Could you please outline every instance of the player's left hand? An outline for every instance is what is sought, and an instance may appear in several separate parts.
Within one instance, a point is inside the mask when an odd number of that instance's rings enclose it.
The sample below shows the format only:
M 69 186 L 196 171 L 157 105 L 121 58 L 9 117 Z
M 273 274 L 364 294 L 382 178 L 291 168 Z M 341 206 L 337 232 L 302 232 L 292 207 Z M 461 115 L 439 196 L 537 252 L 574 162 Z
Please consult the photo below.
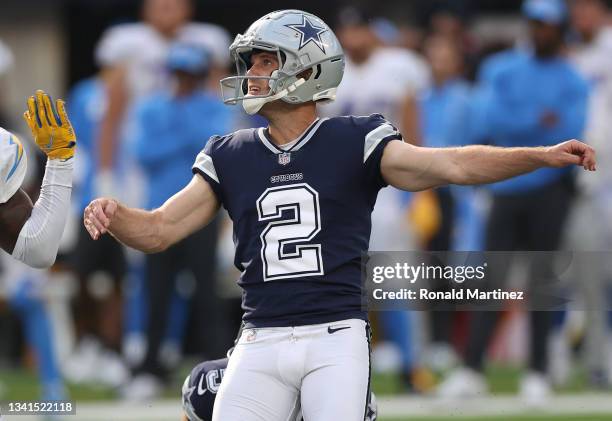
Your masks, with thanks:
M 37 90 L 34 96 L 30 96 L 27 101 L 28 110 L 24 114 L 24 118 L 30 129 L 36 143 L 43 152 L 51 159 L 57 159 L 68 160 L 74 156 L 76 143 L 76 137 L 72 126 L 69 120 L 62 100 L 57 100 L 54 107 L 49 96 L 41 90 Z
M 596 154 L 594 149 L 591 146 L 574 139 L 546 148 L 546 162 L 548 166 L 559 168 L 571 165 L 581 165 L 585 170 L 592 171 L 596 171 Z

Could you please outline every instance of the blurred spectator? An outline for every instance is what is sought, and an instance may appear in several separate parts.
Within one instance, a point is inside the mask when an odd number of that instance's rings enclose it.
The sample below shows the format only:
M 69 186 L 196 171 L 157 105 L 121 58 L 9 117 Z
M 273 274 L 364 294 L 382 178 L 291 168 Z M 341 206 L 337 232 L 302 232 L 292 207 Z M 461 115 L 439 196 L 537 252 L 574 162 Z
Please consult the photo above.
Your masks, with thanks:
M 399 32 L 397 42 L 397 47 L 398 47 L 413 51 L 421 51 L 425 37 L 425 34 L 423 30 L 415 25 L 405 24 L 399 26 L 398 30 Z
M 193 12 L 192 0 L 145 0 L 142 9 L 143 23 L 117 25 L 109 29 L 103 36 L 96 50 L 96 58 L 105 75 L 103 79 L 108 103 L 99 128 L 99 145 L 100 165 L 98 177 L 99 194 L 113 193 L 113 186 L 122 185 L 125 189 L 125 182 L 116 183 L 109 172 L 121 152 L 121 139 L 129 134 L 129 125 L 125 125 L 129 107 L 137 99 L 168 85 L 169 76 L 164 64 L 169 46 L 174 41 L 186 42 L 207 47 L 213 52 L 214 71 L 227 66 L 228 58 L 229 36 L 225 30 L 215 25 L 190 22 Z
M 456 13 L 450 10 L 442 9 L 433 14 L 430 21 L 430 31 L 435 34 L 456 42 L 461 51 L 470 52 L 475 48 L 475 42 L 468 32 L 463 18 Z
M 158 92 L 144 99 L 135 110 L 136 135 L 134 142 L 134 155 L 144 169 L 149 185 L 149 195 L 146 206 L 151 209 L 161 206 L 170 196 L 184 187 L 191 179 L 190 165 L 212 135 L 228 132 L 231 128 L 230 110 L 212 93 L 203 91 L 212 58 L 208 50 L 201 47 L 183 43 L 175 43 L 169 50 L 167 65 L 173 76 L 172 88 Z M 196 330 L 200 343 L 207 342 L 214 357 L 223 355 L 228 345 L 226 337 L 230 329 L 224 324 L 215 282 L 216 245 L 218 238 L 218 223 L 216 221 L 165 252 L 147 256 L 146 270 L 149 304 L 148 309 L 147 350 L 144 362 L 136 371 L 137 375 L 125 390 L 125 397 L 129 399 L 147 399 L 156 396 L 168 379 L 168 364 L 164 362 L 160 352 L 163 340 L 168 328 L 171 298 L 179 275 L 189 273 L 195 281 Z
M 487 85 L 490 90 L 486 122 L 492 143 L 502 146 L 527 146 L 550 145 L 561 140 L 581 137 L 584 126 L 587 108 L 588 92 L 586 83 L 573 66 L 561 54 L 563 44 L 566 13 L 564 2 L 560 0 L 527 0 L 523 5 L 523 11 L 529 22 L 531 49 L 504 52 L 490 58 L 482 65 L 480 82 Z M 557 250 L 573 194 L 573 174 L 570 170 L 544 169 L 514 179 L 494 184 L 490 188 L 493 198 L 486 234 L 486 249 L 494 251 L 531 250 Z M 466 358 L 468 369 L 457 370 L 440 386 L 439 393 L 446 397 L 475 396 L 485 393 L 487 389 L 483 375 L 485 353 L 499 318 L 499 312 L 475 312 L 472 318 Z M 529 313 L 531 329 L 529 371 L 520 383 L 520 395 L 531 403 L 540 403 L 550 395 L 551 390 L 545 375 L 551 312 L 533 311 Z M 547 278 L 552 271 L 551 262 L 530 265 L 530 288 L 537 288 L 533 280 Z M 507 273 L 495 273 L 494 277 L 503 279 Z
M 77 243 L 72 255 L 72 265 L 76 272 L 80 284 L 73 304 L 75 321 L 79 342 L 73 354 L 65 363 L 65 373 L 68 379 L 77 383 L 89 381 L 116 387 L 127 379 L 127 372 L 117 353 L 121 344 L 121 323 L 122 319 L 121 304 L 122 299 L 120 286 L 127 270 L 123 248 L 111 239 L 102 239 L 98 242 L 92 242 L 83 225 L 79 224 L 79 231 Z M 79 141 L 79 151 L 75 158 L 73 203 L 78 218 L 96 194 L 94 179 L 99 167 L 96 132 L 106 108 L 103 74 L 82 81 L 75 85 L 68 98 L 68 111 Z M 99 370 L 97 364 L 103 364 L 107 369 Z M 107 277 L 94 276 L 106 273 Z
M 45 285 L 48 280 L 48 271 L 33 269 L 1 252 L 0 259 L 0 308 L 3 300 L 7 302 L 11 311 L 15 312 L 19 317 L 26 344 L 32 352 L 40 384 L 40 398 L 44 400 L 63 400 L 68 399 L 68 393 L 64 385 L 56 350 L 56 341 L 49 311 L 47 307 Z M 31 198 L 35 199 L 38 195 L 38 189 L 40 185 L 40 176 L 37 163 L 39 156 L 36 150 L 32 148 L 33 142 L 26 141 L 22 143 L 26 150 L 27 164 L 28 170 L 24 180 L 23 187 Z M 14 67 L 14 57 L 12 51 L 0 40 L 0 79 Z M 10 343 L 12 338 L 3 337 L 2 342 Z M 5 119 L 0 115 L 0 127 Z M 0 388 L 4 385 L 0 382 Z
M 0 286 L 6 291 L 9 304 L 12 310 L 16 311 L 22 322 L 23 330 L 27 344 L 33 352 L 41 388 L 40 393 L 41 399 L 48 400 L 64 400 L 68 398 L 68 393 L 64 385 L 56 350 L 56 338 L 47 306 L 45 300 L 45 285 L 49 280 L 47 271 L 33 269 L 11 258 L 1 259 L 4 266 L 2 277 L 5 282 L 0 282 Z
M 215 25 L 189 22 L 193 10 L 191 0 L 144 0 L 142 10 L 143 22 L 119 25 L 106 30 L 96 49 L 96 59 L 101 69 L 99 76 L 78 85 L 74 91 L 72 113 L 79 113 L 82 123 L 74 126 L 80 138 L 89 138 L 84 142 L 82 163 L 83 175 L 81 203 L 85 205 L 96 196 L 120 196 L 131 204 L 140 205 L 145 195 L 142 172 L 130 152 L 133 129 L 129 110 L 138 100 L 155 91 L 169 87 L 171 82 L 165 64 L 169 46 L 175 39 L 205 47 L 212 51 L 211 72 L 224 73 L 228 60 L 229 36 L 225 30 Z M 121 295 L 120 282 L 127 273 L 125 316 L 124 324 L 126 335 L 123 341 L 124 353 L 132 366 L 141 363 L 145 352 L 144 334 L 145 312 L 144 257 L 136 252 L 126 252 L 124 248 L 114 241 L 94 242 L 82 233 L 75 254 L 76 268 L 82 283 L 77 305 L 81 310 L 76 317 L 83 334 L 89 334 L 71 362 L 76 366 L 72 373 L 85 373 L 87 367 L 95 367 L 96 341 L 88 339 L 100 335 L 106 347 L 118 348 L 121 340 Z M 110 288 L 102 288 L 100 277 L 92 284 L 91 273 L 102 271 L 110 274 Z M 106 374 L 116 372 L 110 379 L 115 387 L 122 381 L 120 364 L 114 364 L 117 370 L 102 370 Z M 93 296 L 106 296 L 102 302 Z
M 470 87 L 462 76 L 464 69 L 462 52 L 455 40 L 436 33 L 425 41 L 424 53 L 432 72 L 432 86 L 424 91 L 418 101 L 423 145 L 429 147 L 449 147 L 468 144 L 468 121 L 470 94 Z M 453 250 L 452 241 L 456 216 L 456 195 L 465 196 L 468 201 L 471 189 L 452 188 L 448 186 L 432 190 L 441 213 L 437 231 L 430 236 L 425 248 L 431 251 Z M 455 358 L 453 349 L 450 345 L 452 325 L 452 313 L 442 308 L 434 308 L 431 314 L 431 337 L 432 345 L 429 355 L 433 366 L 441 371 L 450 367 Z M 440 289 L 445 289 L 446 285 L 440 285 Z
M 14 58 L 13 54 L 9 48 L 0 40 L 0 82 L 4 82 L 4 77 L 14 64 Z M 7 127 L 8 125 L 8 120 L 3 113 L 1 101 L 0 102 L 0 126 Z
M 409 142 L 419 143 L 418 120 L 416 109 L 416 96 L 429 84 L 429 70 L 424 60 L 414 52 L 385 45 L 396 31 L 388 21 L 376 20 L 369 22 L 364 12 L 351 7 L 340 11 L 337 33 L 346 55 L 346 68 L 336 101 L 323 107 L 322 111 L 329 115 L 367 115 L 379 112 L 395 125 L 401 128 L 403 134 Z M 372 231 L 370 249 L 381 251 L 399 251 L 413 248 L 411 234 L 406 225 L 398 227 L 398 221 L 403 221 L 406 210 L 406 194 L 389 186 L 380 192 L 372 216 Z M 389 345 L 401 353 L 400 371 L 407 388 L 414 388 L 414 382 L 420 382 L 415 370 L 414 345 L 412 339 L 412 321 L 407 312 L 380 312 L 378 316 L 382 327 L 381 336 L 388 343 L 379 343 L 374 351 L 374 365 L 378 367 L 376 360 L 386 360 L 385 345 Z
M 571 20 L 570 56 L 590 84 L 591 90 L 589 110 L 584 139 L 598 151 L 598 171 L 591 177 L 580 177 L 579 182 L 584 189 L 571 213 L 568 236 L 571 250 L 610 250 L 612 246 L 612 64 L 612 29 L 609 25 L 609 10 L 603 0 L 572 0 L 570 4 Z M 589 311 L 585 312 L 589 328 L 586 334 L 586 362 L 591 382 L 598 386 L 608 386 L 612 377 L 612 360 L 609 356 L 612 349 L 612 341 L 606 321 L 606 290 L 612 277 L 612 266 L 601 259 L 594 259 L 593 264 L 581 268 L 580 273 L 576 273 L 585 295 L 585 305 Z M 569 362 L 559 361 L 559 368 L 555 371 L 565 374 L 558 382 L 566 381 Z M 554 343 L 558 347 L 568 347 L 566 338 L 559 336 Z M 561 352 L 552 353 L 552 361 L 557 361 Z M 600 221 L 597 225 L 592 221 Z
M 337 34 L 347 57 L 345 72 L 342 83 L 339 87 L 337 100 L 322 109 L 330 115 L 366 115 L 374 112 L 381 113 L 394 124 L 401 128 L 404 135 L 409 142 L 419 143 L 418 125 L 415 110 L 415 100 L 417 93 L 429 85 L 429 70 L 423 59 L 417 54 L 411 51 L 387 46 L 381 37 L 381 33 L 389 34 L 388 30 L 383 30 L 381 22 L 388 28 L 389 21 L 374 20 L 371 25 L 363 12 L 354 8 L 347 8 L 340 11 Z

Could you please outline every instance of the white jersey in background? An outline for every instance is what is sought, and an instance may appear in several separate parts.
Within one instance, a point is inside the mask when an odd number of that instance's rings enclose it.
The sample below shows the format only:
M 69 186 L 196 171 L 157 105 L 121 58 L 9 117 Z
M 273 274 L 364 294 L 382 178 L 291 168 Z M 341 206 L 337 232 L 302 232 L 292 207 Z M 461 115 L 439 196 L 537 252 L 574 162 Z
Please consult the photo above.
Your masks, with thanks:
M 336 101 L 321 107 L 321 111 L 327 115 L 365 115 L 379 113 L 401 130 L 401 113 L 403 104 L 407 97 L 417 95 L 430 85 L 430 74 L 428 65 L 419 55 L 408 50 L 388 47 L 381 47 L 376 50 L 364 64 L 356 65 L 347 58 L 343 80 L 338 88 Z M 402 198 L 406 194 L 392 187 L 387 187 L 380 191 L 372 216 L 372 231 L 370 241 L 370 250 L 389 251 L 400 251 L 412 248 L 412 239 L 409 231 L 401 229 L 404 204 Z
M 203 23 L 191 23 L 184 25 L 173 39 L 166 38 L 151 26 L 144 23 L 118 25 L 107 30 L 96 49 L 96 61 L 102 67 L 109 67 L 119 65 L 125 66 L 127 70 L 127 81 L 130 94 L 133 98 L 142 96 L 166 87 L 169 80 L 165 64 L 169 47 L 174 42 L 183 42 L 203 46 L 212 52 L 214 62 L 222 67 L 229 63 L 229 54 L 230 36 L 226 30 L 216 25 Z
M 0 40 L 0 76 L 6 72 L 13 66 L 14 62 L 14 58 L 12 53 L 10 49 Z
M 582 173 L 578 173 L 578 180 L 585 194 L 578 195 L 574 203 L 569 217 L 566 238 L 566 247 L 570 250 L 608 250 L 612 245 L 612 75 L 612 28 L 607 27 L 600 30 L 591 43 L 572 45 L 570 58 L 591 87 L 587 117 L 583 140 L 596 149 L 598 161 L 597 170 L 586 177 Z M 579 285 L 585 307 L 602 310 L 585 312 L 585 322 L 589 327 L 584 340 L 584 362 L 589 371 L 605 370 L 612 379 L 612 358 L 610 354 L 612 346 L 606 314 L 603 309 L 607 308 L 606 295 L 601 293 L 609 287 L 612 271 L 612 262 L 595 260 L 591 264 L 577 267 L 572 275 L 577 279 L 589 279 Z M 553 338 L 553 344 L 559 347 L 557 338 Z M 553 349 L 553 355 L 559 355 L 558 349 Z M 555 371 L 562 374 L 562 368 Z M 559 359 L 552 359 L 554 364 Z
M 612 196 L 612 145 L 610 141 L 612 134 L 612 28 L 606 27 L 600 31 L 594 40 L 587 44 L 575 45 L 572 51 L 571 58 L 581 73 L 587 80 L 591 87 L 589 110 L 584 136 L 586 141 L 598 151 L 598 171 L 589 177 L 581 177 L 583 182 L 588 182 L 590 187 L 599 190 L 609 190 Z
M 364 64 L 356 65 L 347 56 L 344 76 L 337 92 L 336 100 L 328 105 L 323 106 L 322 110 L 327 114 L 334 115 L 366 115 L 374 113 L 379 113 L 398 127 L 401 119 L 400 113 L 402 104 L 406 97 L 417 94 L 429 86 L 430 82 L 430 75 L 428 65 L 420 56 L 413 52 L 404 49 L 388 47 L 381 47 L 376 50 Z
M 144 176 L 135 160 L 131 156 L 130 140 L 134 138 L 133 133 L 131 110 L 138 101 L 155 92 L 168 88 L 171 82 L 170 75 L 166 68 L 167 55 L 172 42 L 182 42 L 203 46 L 212 52 L 214 62 L 220 66 L 226 66 L 229 61 L 230 36 L 226 30 L 216 25 L 203 23 L 190 23 L 183 26 L 173 39 L 166 38 L 151 26 L 145 23 L 117 25 L 108 29 L 102 37 L 96 49 L 95 55 L 97 63 L 103 68 L 122 66 L 126 72 L 126 81 L 129 97 L 127 110 L 124 114 L 122 126 L 120 130 L 118 147 L 122 153 L 115 154 L 122 160 L 115 165 L 115 176 L 122 180 L 122 191 L 112 193 L 132 206 L 142 206 L 146 196 Z M 108 193 L 99 190 L 96 194 L 103 195 Z

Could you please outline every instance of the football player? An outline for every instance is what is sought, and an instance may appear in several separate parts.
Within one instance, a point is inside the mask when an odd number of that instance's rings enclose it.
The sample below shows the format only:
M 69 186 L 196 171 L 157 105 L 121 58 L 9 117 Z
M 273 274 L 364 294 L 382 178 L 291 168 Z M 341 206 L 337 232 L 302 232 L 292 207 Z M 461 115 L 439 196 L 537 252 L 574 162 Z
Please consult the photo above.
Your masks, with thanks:
M 75 152 L 76 138 L 68 117 L 62 100 L 57 100 L 54 106 L 49 96 L 39 89 L 35 95 L 30 97 L 27 101 L 28 110 L 24 113 L 24 118 L 30 129 L 36 143 L 48 158 L 39 198 L 35 205 L 21 187 L 26 171 L 26 160 L 25 151 L 17 136 L 0 128 L 0 247 L 17 259 L 34 268 L 48 268 L 54 263 L 69 209 L 72 184 L 73 157 Z
M 215 400 L 228 363 L 228 358 L 216 360 L 203 362 L 195 366 L 185 380 L 182 389 L 182 421 L 211 421 Z M 376 421 L 378 412 L 375 395 L 371 392 L 370 401 L 364 421 Z M 289 418 L 290 421 L 304 421 L 299 407 L 295 410 L 296 414 Z
M 223 205 L 233 220 L 237 267 L 243 272 L 238 283 L 243 289 L 244 328 L 227 366 L 213 413 L 213 421 L 286 421 L 299 403 L 305 419 L 321 421 L 361 421 L 365 416 L 369 396 L 370 350 L 367 314 L 362 307 L 361 254 L 367 250 L 370 232 L 370 215 L 379 190 L 388 184 L 404 190 L 417 191 L 451 183 L 464 185 L 490 183 L 546 167 L 581 165 L 588 170 L 595 170 L 595 151 L 576 139 L 549 147 L 500 148 L 480 145 L 455 148 L 425 148 L 403 143 L 401 134 L 380 115 L 317 118 L 317 102 L 332 100 L 343 75 L 344 55 L 336 36 L 322 20 L 312 14 L 296 10 L 284 10 L 268 14 L 254 23 L 244 35 L 238 35 L 229 49 L 239 74 L 221 81 L 226 103 L 241 103 L 247 114 L 259 113 L 270 122 L 267 128 L 241 130 L 228 135 L 213 137 L 195 160 L 192 181 L 158 209 L 150 211 L 130 208 L 112 198 L 95 199 L 84 211 L 84 224 L 94 240 L 107 233 L 129 246 L 148 253 L 162 251 L 209 223 Z

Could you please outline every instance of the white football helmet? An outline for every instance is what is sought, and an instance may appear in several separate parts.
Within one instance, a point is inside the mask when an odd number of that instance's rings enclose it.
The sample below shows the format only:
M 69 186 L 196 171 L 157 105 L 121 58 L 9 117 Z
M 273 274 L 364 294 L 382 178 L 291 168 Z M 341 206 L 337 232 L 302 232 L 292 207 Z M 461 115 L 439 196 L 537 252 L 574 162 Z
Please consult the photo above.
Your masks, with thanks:
M 265 15 L 250 26 L 245 34 L 238 34 L 230 47 L 230 53 L 236 64 L 237 75 L 221 79 L 221 86 L 224 103 L 234 105 L 241 101 L 247 114 L 256 114 L 265 103 L 279 99 L 292 104 L 335 99 L 336 90 L 342 79 L 345 64 L 344 53 L 338 40 L 330 28 L 319 18 L 309 13 L 297 10 L 282 10 Z M 250 56 L 254 49 L 276 53 L 281 67 L 269 76 L 246 77 L 250 65 Z M 266 95 L 249 95 L 247 89 L 247 81 L 249 79 L 267 79 L 271 90 Z M 300 74 L 309 69 L 313 69 L 307 80 Z
M 7 202 L 17 191 L 21 186 L 25 177 L 27 169 L 27 160 L 25 150 L 17 137 L 4 129 L 0 128 L 0 204 Z

